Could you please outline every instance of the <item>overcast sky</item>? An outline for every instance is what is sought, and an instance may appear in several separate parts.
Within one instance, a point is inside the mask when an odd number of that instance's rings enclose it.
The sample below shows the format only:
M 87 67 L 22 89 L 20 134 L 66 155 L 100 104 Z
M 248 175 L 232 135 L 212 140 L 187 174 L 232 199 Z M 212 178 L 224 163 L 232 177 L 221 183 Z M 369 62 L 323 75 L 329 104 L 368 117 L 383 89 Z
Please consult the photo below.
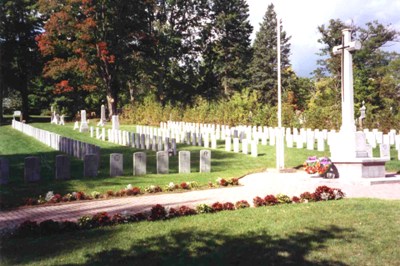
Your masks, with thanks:
M 294 71 L 300 76 L 307 76 L 316 68 L 315 63 L 319 57 L 315 55 L 319 49 L 317 27 L 323 24 L 327 25 L 330 19 L 340 19 L 345 22 L 349 22 L 353 21 L 356 26 L 365 26 L 365 23 L 376 20 L 385 25 L 390 24 L 392 28 L 400 31 L 400 0 L 296 0 L 247 0 L 250 10 L 250 21 L 254 28 L 252 37 L 253 39 L 257 31 L 269 4 L 274 3 L 275 10 L 282 20 L 283 28 L 291 38 L 291 61 Z M 395 43 L 391 43 L 387 49 L 396 51 L 400 53 L 400 42 Z

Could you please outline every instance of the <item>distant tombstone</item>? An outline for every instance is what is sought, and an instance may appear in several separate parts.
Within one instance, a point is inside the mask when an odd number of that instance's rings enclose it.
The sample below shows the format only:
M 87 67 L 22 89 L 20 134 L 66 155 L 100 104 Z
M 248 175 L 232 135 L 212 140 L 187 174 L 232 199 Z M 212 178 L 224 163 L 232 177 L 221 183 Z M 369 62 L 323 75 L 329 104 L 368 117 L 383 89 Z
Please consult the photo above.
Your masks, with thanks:
M 92 125 L 90 128 L 90 137 L 93 138 L 94 136 L 94 129 Z
M 59 125 L 65 125 L 65 117 L 66 116 L 62 115 L 61 114 L 60 119 Z
M 80 132 L 87 132 L 89 129 L 86 117 L 86 110 L 81 110 L 81 121 L 79 129 Z
M 248 140 L 246 139 L 242 139 L 242 153 L 244 154 L 248 154 Z
M 295 135 L 297 136 L 296 141 L 296 148 L 301 149 L 303 148 L 303 140 L 301 135 Z
M 369 157 L 367 149 L 367 145 L 365 133 L 360 131 L 359 131 L 355 133 L 356 141 L 356 158 L 367 158 Z
M 99 123 L 98 122 L 97 126 L 104 126 L 106 122 L 106 113 L 105 106 L 103 105 L 101 105 L 101 115 Z
M 68 156 L 66 155 L 58 155 L 56 156 L 55 169 L 56 167 L 55 174 L 55 178 L 58 180 L 66 180 L 70 179 L 70 160 Z
M 135 152 L 133 155 L 133 175 L 146 175 L 146 153 L 144 152 Z
M 119 130 L 119 125 L 120 127 L 119 123 L 119 119 L 118 115 L 113 115 L 112 118 L 112 129 L 117 130 Z
M 176 139 L 174 138 L 173 137 L 171 141 L 172 143 L 171 145 L 172 153 L 175 157 L 177 154 L 177 148 Z
M 157 138 L 158 137 L 154 135 L 152 138 L 152 150 L 156 152 L 158 147 Z
M 197 140 L 197 134 L 196 133 L 192 133 L 192 146 L 196 146 Z
M 190 155 L 190 151 L 180 151 L 179 154 L 179 173 L 190 173 L 191 171 Z
M 169 172 L 169 159 L 168 152 L 166 151 L 159 151 L 156 153 L 157 161 L 157 174 L 168 174 Z
M 372 145 L 368 144 L 366 144 L 366 149 L 368 158 L 372 158 L 373 156 L 373 150 Z
M 235 153 L 239 153 L 239 139 L 237 138 L 233 138 L 233 150 Z
M 77 121 L 75 121 L 73 130 L 75 130 L 79 129 L 79 122 Z
M 203 173 L 207 173 L 211 172 L 211 151 L 207 150 L 201 150 L 200 153 L 200 172 Z
M 320 134 L 322 133 L 318 134 L 317 139 L 317 150 L 320 151 L 325 151 L 325 144 L 324 139 L 322 134 Z
M 261 133 L 261 144 L 263 145 L 267 145 L 267 137 L 268 139 L 267 133 Z
M 98 171 L 99 165 L 98 156 L 95 154 L 85 154 L 83 158 L 84 166 L 84 177 L 95 177 L 98 175 Z
M 211 148 L 213 149 L 217 149 L 217 136 L 213 134 L 212 136 L 211 134 Z
M 198 146 L 202 146 L 203 139 L 202 134 L 199 134 L 198 137 Z
M 190 132 L 186 132 L 186 145 L 190 145 L 191 144 L 190 139 L 191 132 L 190 134 Z
M 289 133 L 289 134 L 286 135 L 286 139 L 287 147 L 289 148 L 293 148 L 293 135 Z
M 135 140 L 135 147 L 136 149 L 140 149 L 140 134 L 138 133 L 134 133 L 135 137 L 134 136 Z
M 307 149 L 310 150 L 314 150 L 314 146 L 315 140 L 314 133 L 309 131 L 307 133 Z
M 230 137 L 226 137 L 225 140 L 225 151 L 230 152 L 231 150 L 231 143 L 232 141 Z
M 110 177 L 118 176 L 122 176 L 123 174 L 123 154 L 117 153 L 111 153 L 110 156 Z
M 24 174 L 24 180 L 27 182 L 35 182 L 40 181 L 40 158 L 35 156 L 25 157 Z
M 390 146 L 387 144 L 380 144 L 380 157 L 383 158 L 390 158 Z
M 269 139 L 269 145 L 271 146 L 275 146 L 275 141 L 276 143 L 275 136 L 276 134 L 274 130 L 270 130 Z
M 251 156 L 254 157 L 258 157 L 258 141 L 252 141 L 251 144 Z
M 146 149 L 146 145 L 145 140 L 146 142 L 146 136 L 145 134 L 141 134 L 140 137 L 140 149 L 146 150 L 144 149 Z
M 158 151 L 162 151 L 164 150 L 163 147 L 163 143 L 162 138 L 160 135 L 157 139 L 157 149 Z
M 9 164 L 8 160 L 4 158 L 0 158 L 0 185 L 3 185 L 8 184 L 9 180 Z

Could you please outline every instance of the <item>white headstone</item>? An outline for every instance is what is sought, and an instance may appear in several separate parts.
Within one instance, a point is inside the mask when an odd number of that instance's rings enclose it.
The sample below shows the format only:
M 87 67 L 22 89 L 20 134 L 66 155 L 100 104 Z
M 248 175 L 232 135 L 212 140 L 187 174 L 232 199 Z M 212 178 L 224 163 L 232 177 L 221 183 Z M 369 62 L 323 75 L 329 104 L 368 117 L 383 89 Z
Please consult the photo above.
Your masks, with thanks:
M 112 129 L 119 130 L 119 119 L 118 115 L 113 115 L 112 118 Z

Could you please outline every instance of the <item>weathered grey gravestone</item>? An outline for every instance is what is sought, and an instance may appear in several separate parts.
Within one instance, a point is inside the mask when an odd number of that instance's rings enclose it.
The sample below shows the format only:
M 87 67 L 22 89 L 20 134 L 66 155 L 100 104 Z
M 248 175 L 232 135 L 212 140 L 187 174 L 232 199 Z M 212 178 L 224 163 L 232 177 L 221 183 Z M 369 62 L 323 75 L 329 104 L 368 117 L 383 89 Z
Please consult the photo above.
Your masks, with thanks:
M 110 177 L 119 176 L 123 175 L 123 154 L 117 153 L 111 153 L 110 156 Z
M 190 173 L 191 171 L 190 155 L 190 151 L 179 151 L 179 173 Z
M 201 150 L 200 153 L 200 172 L 205 173 L 211 172 L 211 151 L 207 150 Z
M 169 160 L 168 151 L 159 151 L 155 154 L 157 154 L 157 174 L 168 174 L 169 172 Z
M 66 155 L 57 155 L 55 165 L 56 163 L 55 178 L 58 180 L 65 180 L 70 179 L 70 160 L 68 156 Z
M 24 177 L 24 180 L 27 182 L 35 182 L 40 181 L 40 158 L 35 156 L 25 157 Z
M 146 175 L 146 153 L 142 152 L 137 152 L 133 154 L 133 175 Z
M 83 159 L 84 165 L 84 177 L 95 177 L 98 175 L 98 171 L 99 165 L 97 154 L 85 154 Z
M 9 180 L 9 164 L 8 160 L 4 158 L 0 158 L 0 184 L 3 185 L 8 184 Z

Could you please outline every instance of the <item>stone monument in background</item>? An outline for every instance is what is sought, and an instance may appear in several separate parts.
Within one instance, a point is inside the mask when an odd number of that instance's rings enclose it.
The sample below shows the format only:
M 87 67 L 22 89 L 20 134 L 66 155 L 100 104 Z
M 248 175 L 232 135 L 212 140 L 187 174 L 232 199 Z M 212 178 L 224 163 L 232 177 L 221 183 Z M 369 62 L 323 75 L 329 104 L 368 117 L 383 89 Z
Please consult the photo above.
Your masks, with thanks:
M 80 132 L 88 132 L 89 130 L 89 129 L 86 117 L 86 112 L 85 110 L 81 110 L 81 121 L 79 129 Z
M 354 99 L 353 76 L 352 56 L 351 52 L 361 48 L 361 44 L 357 41 L 351 41 L 351 29 L 344 29 L 342 32 L 342 44 L 333 48 L 333 54 L 341 54 L 342 58 L 342 73 L 341 77 L 342 91 L 341 108 L 342 106 L 342 124 L 340 130 L 331 146 L 331 158 L 338 171 L 339 177 L 346 178 L 368 178 L 385 177 L 385 163 L 387 159 L 369 157 L 368 148 L 364 132 L 356 132 L 356 128 L 354 116 Z
M 101 115 L 99 123 L 98 122 L 97 126 L 105 126 L 106 120 L 106 110 L 104 105 L 101 105 Z

